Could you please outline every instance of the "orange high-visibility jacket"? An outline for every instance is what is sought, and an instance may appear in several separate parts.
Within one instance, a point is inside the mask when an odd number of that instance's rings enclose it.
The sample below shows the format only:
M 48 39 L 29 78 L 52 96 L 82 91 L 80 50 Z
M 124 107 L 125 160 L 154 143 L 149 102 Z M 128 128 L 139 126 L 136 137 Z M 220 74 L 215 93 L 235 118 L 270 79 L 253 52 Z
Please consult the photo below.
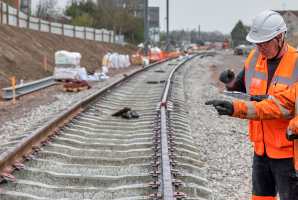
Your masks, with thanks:
M 266 148 L 267 155 L 271 158 L 289 158 L 293 157 L 293 143 L 286 140 L 285 133 L 290 120 L 291 119 L 274 119 L 276 120 L 264 121 L 253 121 L 249 120 L 249 135 L 251 142 L 254 142 L 254 150 L 260 156 L 264 154 L 264 148 Z M 250 54 L 245 64 L 245 84 L 247 93 L 253 95 L 266 95 L 268 74 L 267 59 L 264 59 L 263 55 L 257 50 L 253 50 Z M 288 50 L 281 60 L 276 70 L 269 87 L 267 94 L 272 95 L 286 90 L 296 82 L 298 77 L 298 70 L 297 53 L 294 53 L 295 49 L 287 44 Z
M 233 101 L 234 109 L 234 114 L 231 116 L 241 118 L 253 120 L 268 120 L 268 122 L 273 121 L 277 121 L 274 119 L 282 119 L 294 117 L 296 118 L 291 119 L 288 125 L 290 128 L 293 134 L 298 134 L 298 115 L 297 117 L 298 111 L 298 83 L 295 83 L 290 89 L 284 92 L 273 95 L 271 100 L 265 100 L 261 102 L 249 101 Z M 298 170 L 298 139 L 294 140 L 294 150 L 292 150 L 291 155 L 292 155 L 294 151 L 294 159 L 295 169 Z M 286 140 L 286 129 L 281 134 L 276 135 L 275 139 L 281 139 L 281 137 Z M 293 142 L 287 142 L 293 145 Z M 279 133 L 278 131 L 274 133 Z M 294 103 L 297 102 L 297 104 Z

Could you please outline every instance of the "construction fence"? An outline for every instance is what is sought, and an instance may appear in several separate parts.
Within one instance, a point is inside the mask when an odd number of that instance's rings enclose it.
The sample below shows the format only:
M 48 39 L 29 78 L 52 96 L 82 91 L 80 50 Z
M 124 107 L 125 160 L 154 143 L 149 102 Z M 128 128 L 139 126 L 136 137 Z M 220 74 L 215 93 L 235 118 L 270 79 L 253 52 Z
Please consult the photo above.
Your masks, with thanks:
M 110 31 L 105 29 L 98 29 L 76 26 L 46 21 L 39 18 L 32 17 L 24 13 L 13 8 L 2 2 L 0 2 L 0 23 L 6 24 L 23 28 L 28 28 L 34 30 L 45 32 L 72 37 L 103 42 L 115 43 L 115 38 L 114 31 Z

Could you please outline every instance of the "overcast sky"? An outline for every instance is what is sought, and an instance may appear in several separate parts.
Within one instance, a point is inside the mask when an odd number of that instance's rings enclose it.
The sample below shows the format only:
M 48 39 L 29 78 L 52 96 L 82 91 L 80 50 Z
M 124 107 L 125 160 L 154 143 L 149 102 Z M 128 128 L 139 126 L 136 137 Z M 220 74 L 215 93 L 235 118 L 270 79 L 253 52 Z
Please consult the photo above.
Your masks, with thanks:
M 170 10 L 169 14 L 170 24 L 170 30 L 188 29 L 189 30 L 198 29 L 199 23 L 201 27 L 201 31 L 220 31 L 223 33 L 230 33 L 237 22 L 240 20 L 246 25 L 251 25 L 253 20 L 258 14 L 264 10 L 298 10 L 298 0 L 170 0 Z M 160 7 L 160 27 L 162 31 L 164 30 L 166 13 L 166 0 L 149 0 L 149 6 L 155 6 Z M 60 7 L 65 7 L 70 0 L 58 0 Z M 33 4 L 34 4 L 40 0 L 32 0 Z

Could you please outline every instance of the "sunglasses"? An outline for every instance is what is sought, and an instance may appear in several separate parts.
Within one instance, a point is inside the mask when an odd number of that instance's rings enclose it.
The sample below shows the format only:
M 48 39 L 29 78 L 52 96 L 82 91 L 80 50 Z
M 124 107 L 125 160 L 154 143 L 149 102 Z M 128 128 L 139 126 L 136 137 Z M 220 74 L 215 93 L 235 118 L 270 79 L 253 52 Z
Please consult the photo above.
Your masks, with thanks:
M 270 42 L 275 38 L 272 38 L 272 39 L 266 42 L 260 44 L 256 43 L 255 44 L 259 47 L 268 47 Z

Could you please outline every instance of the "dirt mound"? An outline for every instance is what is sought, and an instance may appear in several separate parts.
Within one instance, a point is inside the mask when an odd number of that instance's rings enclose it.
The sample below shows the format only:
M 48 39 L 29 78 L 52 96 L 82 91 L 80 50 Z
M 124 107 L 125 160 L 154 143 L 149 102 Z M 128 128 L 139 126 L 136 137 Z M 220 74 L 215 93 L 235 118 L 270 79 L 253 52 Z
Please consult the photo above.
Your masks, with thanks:
M 298 36 L 293 36 L 295 37 L 289 37 L 285 38 L 285 42 L 289 44 L 291 46 L 295 48 L 297 48 L 298 44 Z
M 127 54 L 131 55 L 132 51 L 138 49 L 137 47 L 131 46 L 127 48 L 120 45 L 103 42 L 98 42 L 63 36 L 37 31 L 0 24 L 0 89 L 11 85 L 11 77 L 15 75 L 17 85 L 22 78 L 25 82 L 42 78 L 52 75 L 55 67 L 54 56 L 55 52 L 59 50 L 66 50 L 72 52 L 80 52 L 82 55 L 82 66 L 86 68 L 89 71 L 97 69 L 101 67 L 102 59 L 102 53 L 112 52 L 116 52 L 120 54 Z M 44 71 L 44 57 L 47 57 L 48 62 L 47 67 L 48 71 Z

